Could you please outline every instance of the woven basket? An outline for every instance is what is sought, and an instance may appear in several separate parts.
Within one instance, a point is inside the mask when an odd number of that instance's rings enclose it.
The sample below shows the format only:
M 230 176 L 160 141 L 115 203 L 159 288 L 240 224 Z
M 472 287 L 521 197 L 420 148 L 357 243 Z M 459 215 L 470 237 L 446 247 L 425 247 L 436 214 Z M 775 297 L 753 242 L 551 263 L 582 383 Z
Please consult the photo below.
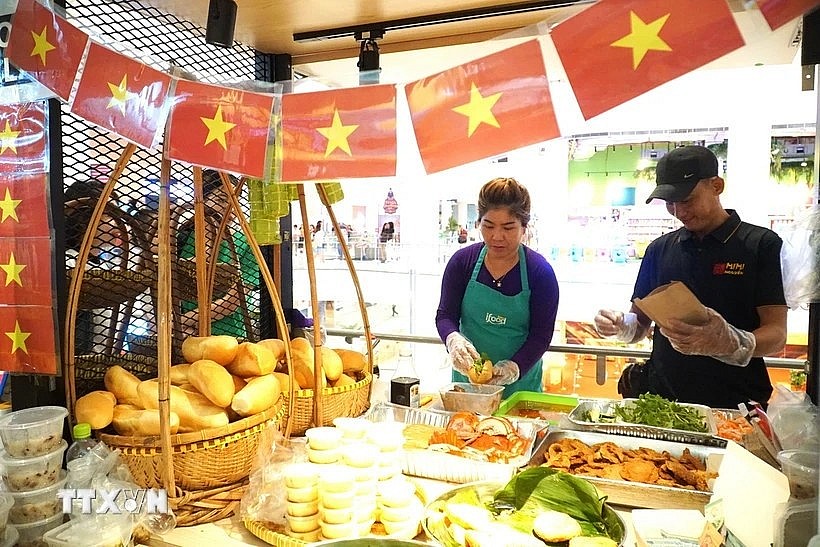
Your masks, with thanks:
M 142 380 L 156 378 L 158 374 L 157 358 L 143 355 L 129 354 L 118 356 L 99 354 L 93 355 L 80 355 L 75 357 L 75 368 L 76 390 L 77 396 L 81 396 L 96 390 L 105 390 L 104 377 L 107 370 L 114 365 L 121 366 Z
M 204 490 L 232 485 L 248 477 L 262 433 L 271 426 L 280 428 L 285 411 L 282 397 L 276 405 L 261 413 L 231 423 L 224 427 L 212 428 L 196 432 L 171 435 L 175 481 L 182 490 Z M 121 449 L 123 459 L 131 471 L 136 483 L 145 488 L 162 488 L 160 436 L 131 437 L 101 433 L 100 438 L 108 447 Z
M 155 273 L 147 269 L 138 271 L 120 270 L 90 269 L 86 271 L 82 281 L 82 288 L 78 305 L 79 309 L 92 309 L 109 308 L 133 300 L 155 283 Z M 66 271 L 67 282 L 71 283 L 72 269 Z
M 359 379 L 355 384 L 339 387 L 331 387 L 323 388 L 321 394 L 323 403 L 321 425 L 332 425 L 332 420 L 337 417 L 358 417 L 368 410 L 370 403 L 370 389 L 372 381 L 372 375 L 367 372 L 362 372 Z M 291 418 L 291 433 L 296 436 L 303 434 L 313 423 L 313 412 L 314 390 L 296 390 L 294 396 L 294 414 L 292 418 L 286 414 L 285 419 Z M 289 392 L 283 393 L 286 399 L 284 407 L 287 411 Z

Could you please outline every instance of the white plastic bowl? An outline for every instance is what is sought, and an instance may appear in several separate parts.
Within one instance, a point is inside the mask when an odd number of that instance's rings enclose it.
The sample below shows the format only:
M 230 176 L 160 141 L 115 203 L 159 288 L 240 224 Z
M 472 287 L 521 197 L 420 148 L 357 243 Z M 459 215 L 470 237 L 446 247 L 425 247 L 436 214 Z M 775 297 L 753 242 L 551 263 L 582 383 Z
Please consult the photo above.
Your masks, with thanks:
M 47 520 L 58 513 L 62 515 L 62 501 L 57 495 L 58 490 L 64 488 L 67 477 L 65 471 L 61 471 L 60 478 L 56 483 L 41 489 L 25 492 L 9 492 L 14 500 L 14 504 L 9 511 L 9 521 L 13 524 L 20 526 Z
M 10 457 L 25 458 L 47 454 L 57 449 L 63 441 L 62 435 L 64 420 L 68 413 L 65 408 L 56 406 L 40 406 L 16 411 L 0 416 L 0 439 L 6 451 Z
M 67 442 L 63 440 L 55 451 L 42 455 L 25 458 L 11 458 L 4 450 L 0 450 L 0 465 L 3 469 L 3 481 L 9 491 L 26 491 L 37 490 L 52 485 L 59 480 L 62 467 L 63 455 L 67 447 Z

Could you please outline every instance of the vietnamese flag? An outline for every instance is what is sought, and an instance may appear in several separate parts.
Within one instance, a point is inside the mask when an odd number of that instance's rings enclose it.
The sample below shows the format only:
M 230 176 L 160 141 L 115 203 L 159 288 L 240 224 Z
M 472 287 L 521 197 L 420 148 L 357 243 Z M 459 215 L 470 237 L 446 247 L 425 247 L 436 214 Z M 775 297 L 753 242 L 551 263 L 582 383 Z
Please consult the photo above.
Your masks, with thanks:
M 50 238 L 6 237 L 0 237 L 0 305 L 53 306 L 52 270 L 52 251 Z
M 530 40 L 521 44 L 406 85 L 405 89 L 419 151 L 427 173 L 432 173 L 557 137 L 559 132 L 551 100 L 541 48 L 538 40 Z
M 16 67 L 29 73 L 33 78 L 52 91 L 60 98 L 67 102 L 88 40 L 88 36 L 61 17 L 33 0 L 18 0 L 17 9 L 12 18 L 12 28 L 6 52 L 7 56 Z
M 44 101 L 36 102 L 0 105 L 0 175 L 20 174 L 26 172 L 44 172 L 48 170 L 46 159 L 47 155 L 47 132 Z
M 48 173 L 40 173 L 19 177 L 8 177 L 0 178 L 0 237 L 50 237 L 49 209 L 47 195 Z
M 282 146 L 282 169 L 281 180 L 288 182 L 385 176 L 394 176 L 396 172 L 396 90 L 394 85 L 372 85 L 362 87 L 283 95 L 281 108 Z
M 776 29 L 796 18 L 808 13 L 816 7 L 820 5 L 820 0 L 757 0 L 758 7 L 772 30 Z
M 24 373 L 57 374 L 57 351 L 55 333 L 56 329 L 55 308 L 43 306 L 0 306 L 0 370 Z
M 184 80 L 177 80 L 166 138 L 166 153 L 169 158 L 197 165 L 264 179 L 266 154 L 273 104 L 273 96 Z
M 743 39 L 726 2 L 719 0 L 602 0 L 561 23 L 550 32 L 585 119 L 591 118 L 675 78 L 694 70 L 744 45 Z
M 81 73 L 79 84 L 70 109 L 76 115 L 145 148 L 152 148 L 158 144 L 167 114 L 166 102 L 171 80 L 171 76 L 93 42 L 88 51 L 85 70 Z

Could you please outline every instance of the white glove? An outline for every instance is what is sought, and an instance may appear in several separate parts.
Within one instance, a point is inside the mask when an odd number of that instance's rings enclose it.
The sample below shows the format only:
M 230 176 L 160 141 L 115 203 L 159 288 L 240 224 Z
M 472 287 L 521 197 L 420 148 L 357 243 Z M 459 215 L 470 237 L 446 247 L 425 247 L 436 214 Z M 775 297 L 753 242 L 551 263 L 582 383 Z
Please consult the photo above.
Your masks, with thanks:
M 514 361 L 508 360 L 501 360 L 493 366 L 493 377 L 487 384 L 500 385 L 507 385 L 511 384 L 519 379 L 520 373 L 519 366 Z
M 453 364 L 454 369 L 465 376 L 468 374 L 468 370 L 479 357 L 479 354 L 472 343 L 460 333 L 455 331 L 447 336 L 445 343 Z
M 681 353 L 689 355 L 703 355 L 712 357 L 730 365 L 743 367 L 747 365 L 753 356 L 756 346 L 756 338 L 752 333 L 730 325 L 721 315 L 714 310 L 707 307 L 708 322 L 703 325 L 693 325 L 680 321 L 672 319 L 667 327 L 659 329 L 661 333 L 668 338 L 673 348 Z
M 619 340 L 625 342 L 632 342 L 638 330 L 638 319 L 635 313 L 625 313 L 617 311 L 601 309 L 595 317 L 594 322 L 596 330 L 600 335 L 609 337 L 614 336 Z

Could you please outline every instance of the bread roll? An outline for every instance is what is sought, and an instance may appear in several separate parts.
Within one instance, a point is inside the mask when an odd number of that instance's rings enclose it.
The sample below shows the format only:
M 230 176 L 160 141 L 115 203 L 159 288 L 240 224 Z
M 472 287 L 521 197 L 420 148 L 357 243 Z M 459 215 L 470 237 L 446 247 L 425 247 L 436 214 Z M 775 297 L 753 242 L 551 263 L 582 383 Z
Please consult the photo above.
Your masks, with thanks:
M 339 355 L 342 360 L 343 366 L 343 370 L 347 375 L 354 376 L 350 373 L 355 373 L 363 371 L 367 365 L 366 356 L 358 351 L 348 349 L 336 348 L 333 350 Z
M 328 381 L 332 382 L 339 379 L 343 372 L 343 362 L 340 356 L 335 351 L 323 345 L 321 348 L 322 367 Z
M 137 409 L 131 405 L 116 405 L 113 410 L 113 425 L 118 434 L 129 436 L 156 436 L 160 435 L 160 415 L 159 410 L 153 410 Z M 179 418 L 176 413 L 170 412 L 169 417 L 171 434 L 177 434 L 179 427 Z
M 90 424 L 91 428 L 95 430 L 105 428 L 112 422 L 114 406 L 116 405 L 116 399 L 114 395 L 107 391 L 93 391 L 77 399 L 75 407 L 75 416 L 78 423 L 84 422 Z
M 244 388 L 247 383 L 245 379 L 235 375 L 231 375 L 233 381 L 234 387 L 234 394 L 241 390 L 243 388 Z
M 215 405 L 223 408 L 231 404 L 235 391 L 234 382 L 231 374 L 222 366 L 211 360 L 205 359 L 193 362 L 190 366 L 188 377 L 190 383 L 200 392 L 204 395 Z
M 276 377 L 279 382 L 281 392 L 289 397 L 291 380 L 289 375 L 285 373 L 274 372 L 272 376 Z
M 347 385 L 351 385 L 356 383 L 355 379 L 343 373 L 338 379 L 330 384 L 333 387 L 342 387 Z
M 131 404 L 141 406 L 140 398 L 137 392 L 137 386 L 141 383 L 140 379 L 119 365 L 114 365 L 107 370 L 104 377 L 104 383 L 107 390 L 115 395 L 117 403 L 124 404 Z
M 315 385 L 314 370 L 314 350 L 309 341 L 303 337 L 297 337 L 291 340 L 291 353 L 294 376 L 302 389 L 314 389 Z
M 170 410 L 179 416 L 179 432 L 186 432 L 197 431 L 213 427 L 219 427 L 227 425 L 229 421 L 227 414 L 224 409 L 217 406 L 210 402 L 204 395 L 194 392 L 185 391 L 177 386 L 169 386 L 170 404 Z M 158 395 L 159 385 L 157 380 L 148 380 L 140 383 L 138 390 L 140 400 L 146 409 L 158 409 Z
M 230 407 L 239 415 L 245 417 L 253 415 L 268 409 L 276 403 L 280 396 L 281 392 L 279 381 L 273 374 L 270 374 L 250 379 L 245 387 L 234 396 Z
M 225 366 L 230 373 L 244 378 L 264 375 L 272 373 L 276 363 L 273 353 L 267 348 L 251 342 L 244 342 L 238 346 L 237 352 L 233 361 Z
M 214 335 L 216 336 L 196 337 L 189 337 L 184 340 L 182 346 L 182 355 L 189 364 L 202 359 L 210 359 L 224 366 L 230 363 L 235 357 L 237 352 L 238 344 L 237 340 L 233 337 L 225 335 Z
M 260 340 L 257 344 L 268 349 L 272 352 L 275 361 L 281 360 L 285 358 L 285 344 L 283 340 L 274 338 L 272 339 L 268 339 Z
M 170 380 L 171 384 L 175 385 L 179 385 L 189 383 L 188 376 L 190 364 L 178 364 L 170 368 Z

